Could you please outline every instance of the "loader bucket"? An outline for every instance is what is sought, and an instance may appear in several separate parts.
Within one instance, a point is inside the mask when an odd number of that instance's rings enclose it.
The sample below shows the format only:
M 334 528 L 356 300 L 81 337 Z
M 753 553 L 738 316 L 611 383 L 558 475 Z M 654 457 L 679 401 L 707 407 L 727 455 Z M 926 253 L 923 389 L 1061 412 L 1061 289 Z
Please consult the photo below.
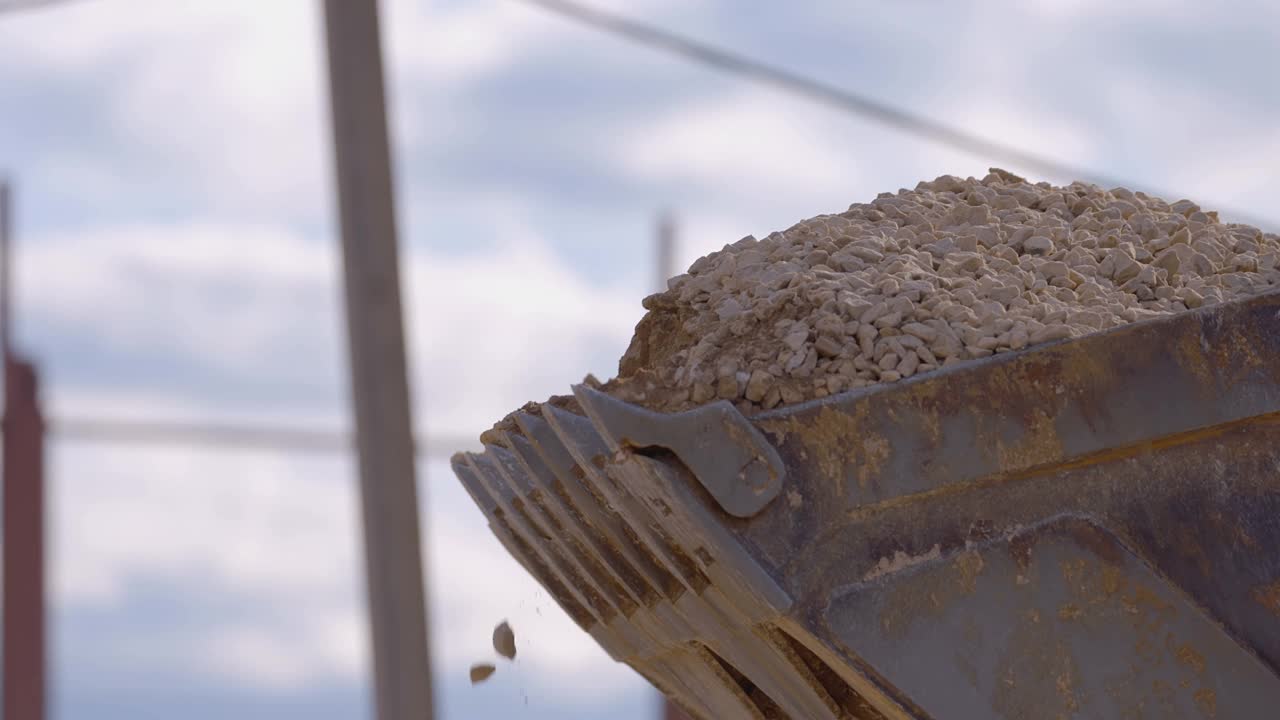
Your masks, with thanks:
M 677 414 L 658 414 L 579 385 L 571 407 L 535 406 L 487 437 L 484 453 L 455 455 L 452 467 L 507 549 L 614 659 L 627 663 L 697 718 L 894 719 L 1189 718 L 1265 718 L 1280 714 L 1280 295 L 1271 294 L 976 361 L 911 379 L 745 417 L 725 401 Z

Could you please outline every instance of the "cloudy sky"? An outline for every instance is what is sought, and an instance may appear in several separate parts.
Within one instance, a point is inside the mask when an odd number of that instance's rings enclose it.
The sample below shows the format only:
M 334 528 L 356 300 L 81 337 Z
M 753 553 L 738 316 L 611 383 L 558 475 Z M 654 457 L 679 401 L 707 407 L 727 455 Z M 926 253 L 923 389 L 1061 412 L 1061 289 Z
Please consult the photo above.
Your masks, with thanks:
M 324 427 L 344 425 L 347 405 L 319 5 L 312 0 L 90 0 L 52 9 L 0 15 L 0 171 L 17 183 L 19 341 L 41 364 L 48 415 L 271 422 Z M 514 0 L 389 0 L 384 13 L 417 423 L 426 434 L 469 438 L 522 402 L 560 392 L 588 372 L 608 377 L 653 284 L 652 237 L 656 213 L 670 207 L 680 219 L 682 265 L 718 246 L 945 173 L 980 176 L 999 159 L 970 157 L 569 24 Z M 52 686 L 55 718 L 368 718 L 368 667 L 356 503 L 350 457 L 89 445 L 66 440 L 51 445 Z M 1277 218 L 1280 92 L 1271 74 L 1280 13 L 1268 2 L 828 0 L 752 7 L 721 1 L 593 0 L 593 2 L 1020 147 L 1256 217 Z M 506 557 L 439 457 L 420 465 L 437 688 L 443 718 L 652 718 L 654 697 L 627 669 L 611 664 Z M 465 682 L 468 664 L 487 657 L 490 627 L 510 617 L 523 643 L 521 660 L 476 689 Z

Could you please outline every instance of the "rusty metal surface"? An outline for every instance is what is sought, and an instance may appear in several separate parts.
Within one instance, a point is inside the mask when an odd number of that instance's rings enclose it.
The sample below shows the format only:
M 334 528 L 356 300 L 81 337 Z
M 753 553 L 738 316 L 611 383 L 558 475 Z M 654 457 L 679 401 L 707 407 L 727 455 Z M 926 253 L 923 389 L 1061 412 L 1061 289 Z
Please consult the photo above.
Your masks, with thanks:
M 1280 376 L 1280 296 L 1269 295 L 978 362 L 882 388 L 849 393 L 744 419 L 721 407 L 715 423 L 650 413 L 576 387 L 586 417 L 550 405 L 516 417 L 517 427 L 478 455 L 456 455 L 453 465 L 505 545 L 613 656 L 635 667 L 698 718 L 1195 718 L 1268 717 L 1280 702 Z M 767 496 L 742 505 L 743 468 L 773 451 L 781 469 Z
M 1066 516 L 1003 538 L 936 555 L 902 571 L 893 583 L 872 579 L 835 594 L 825 614 L 841 643 L 858 651 L 883 677 L 932 717 L 1073 717 L 1256 718 L 1280 696 L 1280 678 L 1227 634 L 1173 585 L 1157 575 L 1109 533 L 1086 521 Z

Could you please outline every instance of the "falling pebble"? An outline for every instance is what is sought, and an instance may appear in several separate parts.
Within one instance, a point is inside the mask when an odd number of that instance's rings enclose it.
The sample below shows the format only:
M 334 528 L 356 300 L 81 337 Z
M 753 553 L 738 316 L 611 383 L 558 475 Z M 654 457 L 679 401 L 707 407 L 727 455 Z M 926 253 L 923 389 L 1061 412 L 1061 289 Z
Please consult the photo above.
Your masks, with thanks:
M 496 670 L 495 665 L 488 663 L 480 663 L 473 665 L 470 669 L 470 680 L 473 685 L 478 684 L 483 682 L 493 675 Z
M 516 654 L 516 645 L 513 631 L 508 622 L 504 621 L 494 629 L 492 639 L 494 649 L 500 655 L 510 660 L 515 658 Z

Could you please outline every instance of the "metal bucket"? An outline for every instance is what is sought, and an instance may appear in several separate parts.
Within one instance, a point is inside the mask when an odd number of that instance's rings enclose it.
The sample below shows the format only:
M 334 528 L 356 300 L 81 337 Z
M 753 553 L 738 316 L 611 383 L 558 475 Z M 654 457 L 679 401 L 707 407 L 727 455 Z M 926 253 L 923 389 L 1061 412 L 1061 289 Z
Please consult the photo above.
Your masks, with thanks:
M 577 408 L 537 406 L 513 415 L 514 426 L 488 434 L 485 453 L 455 455 L 452 466 L 506 548 L 613 658 L 629 664 L 697 718 L 910 718 L 921 719 L 1162 718 L 1265 718 L 1280 706 L 1280 295 L 1272 294 L 976 361 L 885 386 L 854 391 L 745 418 L 726 401 L 667 416 L 636 407 L 584 386 L 574 387 Z

